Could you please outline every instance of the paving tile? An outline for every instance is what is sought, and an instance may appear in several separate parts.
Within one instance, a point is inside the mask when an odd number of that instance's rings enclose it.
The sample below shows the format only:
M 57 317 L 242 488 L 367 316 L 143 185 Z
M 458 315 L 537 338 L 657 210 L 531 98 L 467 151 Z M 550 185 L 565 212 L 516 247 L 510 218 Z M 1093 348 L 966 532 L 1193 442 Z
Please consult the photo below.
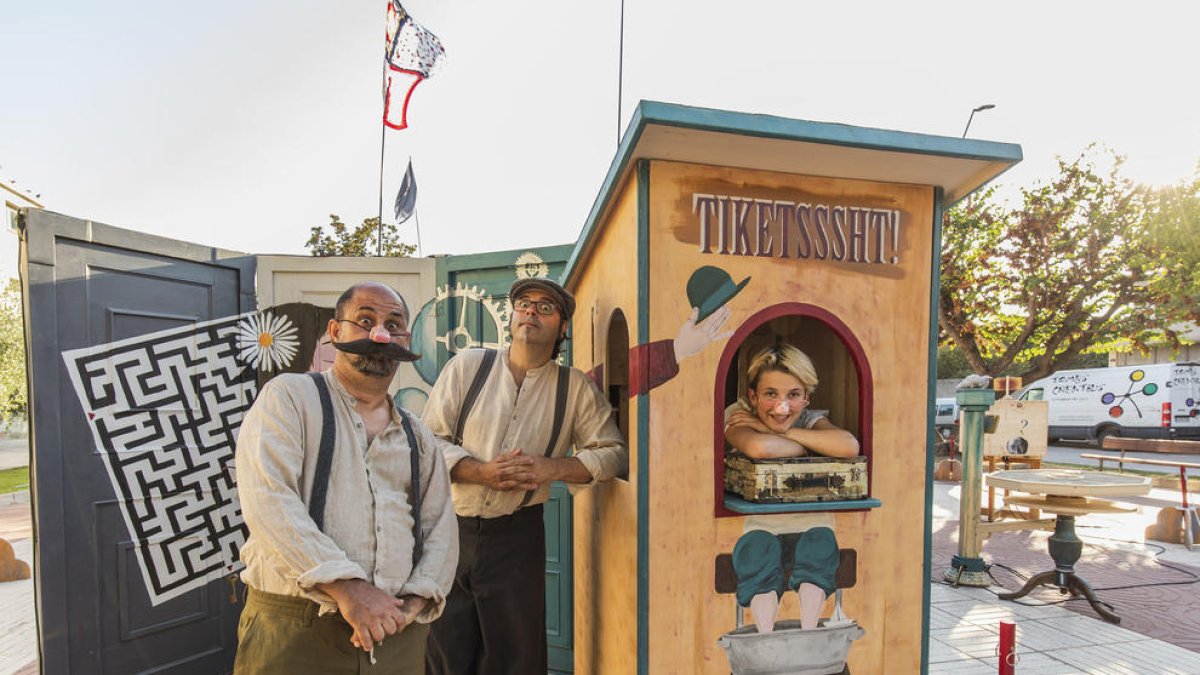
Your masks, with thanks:
M 1070 617 L 1032 621 L 1025 626 L 1031 631 L 1054 633 L 1059 633 L 1083 639 L 1088 645 L 1110 645 L 1114 644 L 1150 640 L 1147 636 L 1127 630 L 1115 625 L 1093 618 L 1075 615 Z M 1028 624 L 1041 624 L 1036 626 Z
M 37 640 L 33 584 L 32 579 L 26 579 L 0 583 L 0 608 L 3 608 L 4 618 L 3 623 L 4 631 L 0 638 L 0 672 L 11 673 L 18 671 L 37 659 Z M 12 542 L 17 558 L 27 561 L 31 560 L 31 539 Z
M 931 663 L 928 669 L 929 675 L 995 675 L 996 667 L 991 667 L 977 659 L 960 660 L 935 663 Z
M 944 642 L 951 647 L 972 657 L 980 658 L 995 655 L 998 643 L 998 634 L 984 627 L 967 624 L 962 624 L 954 628 L 935 631 L 930 631 L 931 638 L 935 638 Z
M 1200 654 L 1157 640 L 1148 640 L 1134 645 L 1098 645 L 1060 650 L 1053 654 L 1055 658 L 1093 675 L 1197 675 L 1200 671 Z
M 973 658 L 936 638 L 931 637 L 929 643 L 929 660 L 930 664 L 962 661 Z
M 1016 623 L 1016 636 L 1019 655 L 1028 652 L 1048 652 L 1053 653 L 1060 649 L 1074 647 L 1081 647 L 1093 644 L 1090 640 L 1071 633 L 1055 629 L 1044 622 L 1028 621 Z
M 959 624 L 961 620 L 960 617 L 955 616 L 935 606 L 930 609 L 930 630 L 936 630 L 952 628 Z
M 1048 654 L 1035 653 L 1018 654 L 1018 660 L 1014 668 L 1015 672 L 1021 675 L 1090 675 L 1085 671 L 1059 660 Z M 998 657 L 990 657 L 982 660 L 989 666 L 991 674 L 998 672 Z

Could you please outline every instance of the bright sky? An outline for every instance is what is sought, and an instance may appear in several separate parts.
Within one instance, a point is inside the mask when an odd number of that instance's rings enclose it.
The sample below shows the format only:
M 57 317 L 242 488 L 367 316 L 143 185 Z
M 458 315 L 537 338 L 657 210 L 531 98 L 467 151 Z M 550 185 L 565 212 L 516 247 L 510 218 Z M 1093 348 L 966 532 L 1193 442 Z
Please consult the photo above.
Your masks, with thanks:
M 126 228 L 252 253 L 303 253 L 309 229 L 336 213 L 355 224 L 377 212 L 385 0 L 213 0 L 202 2 L 0 0 L 0 177 L 32 190 L 53 210 Z M 1100 141 L 1128 157 L 1127 174 L 1143 183 L 1171 183 L 1191 174 L 1200 159 L 1200 91 L 1194 84 L 1200 3 L 1167 1 L 854 2 L 626 0 L 622 130 L 637 100 L 643 99 L 959 137 L 972 107 L 989 102 L 997 108 L 974 116 L 971 137 L 1019 143 L 1027 159 L 1000 182 L 1019 186 L 1052 175 L 1055 155 L 1075 156 L 1089 142 Z M 385 214 L 410 156 L 416 173 L 422 253 L 465 253 L 574 242 L 616 149 L 620 0 L 409 0 L 404 7 L 444 43 L 448 55 L 437 75 L 418 87 L 409 108 L 409 129 L 386 133 Z M 415 241 L 411 220 L 401 234 Z

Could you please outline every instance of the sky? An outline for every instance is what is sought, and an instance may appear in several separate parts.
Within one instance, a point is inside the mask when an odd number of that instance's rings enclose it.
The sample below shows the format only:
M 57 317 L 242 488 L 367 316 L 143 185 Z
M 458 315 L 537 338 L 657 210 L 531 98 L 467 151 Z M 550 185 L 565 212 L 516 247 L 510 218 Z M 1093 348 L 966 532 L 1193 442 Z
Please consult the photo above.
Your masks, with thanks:
M 416 244 L 419 223 L 421 254 L 460 254 L 567 243 L 577 239 L 635 105 L 642 99 L 958 137 L 975 105 L 995 104 L 972 120 L 970 137 L 1021 144 L 1026 160 L 998 180 L 1008 190 L 1053 176 L 1056 156 L 1072 157 L 1096 141 L 1127 157 L 1125 174 L 1143 183 L 1168 185 L 1194 173 L 1200 158 L 1200 89 L 1194 85 L 1200 2 L 864 2 L 625 0 L 620 110 L 621 2 L 592 0 L 407 0 L 409 14 L 440 38 L 448 53 L 438 72 L 414 91 L 406 130 L 381 132 L 385 0 L 212 0 L 202 3 L 109 0 L 105 2 L 0 0 L 0 179 L 33 191 L 50 210 L 117 226 L 242 252 L 304 254 L 309 231 L 335 213 L 354 225 L 378 212 L 383 144 L 385 214 L 411 158 L 418 186 L 417 217 L 401 226 L 402 239 Z

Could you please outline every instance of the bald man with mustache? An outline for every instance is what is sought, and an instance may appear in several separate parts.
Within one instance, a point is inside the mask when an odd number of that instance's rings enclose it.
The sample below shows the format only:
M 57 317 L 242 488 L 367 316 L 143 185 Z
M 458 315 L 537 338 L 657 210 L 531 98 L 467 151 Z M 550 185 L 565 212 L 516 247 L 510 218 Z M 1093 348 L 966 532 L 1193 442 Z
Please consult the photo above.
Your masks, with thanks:
M 429 624 L 440 615 L 453 580 L 458 554 L 458 537 L 448 475 L 434 436 L 417 416 L 398 409 L 387 391 L 400 362 L 417 358 L 409 350 L 409 309 L 400 294 L 381 283 L 364 283 L 349 288 L 338 300 L 335 318 L 327 325 L 328 336 L 337 350 L 331 369 L 315 374 L 282 374 L 266 384 L 245 419 L 239 435 L 236 456 L 238 492 L 249 535 L 241 553 L 248 596 L 239 624 L 235 673 L 285 672 L 334 673 L 422 674 Z

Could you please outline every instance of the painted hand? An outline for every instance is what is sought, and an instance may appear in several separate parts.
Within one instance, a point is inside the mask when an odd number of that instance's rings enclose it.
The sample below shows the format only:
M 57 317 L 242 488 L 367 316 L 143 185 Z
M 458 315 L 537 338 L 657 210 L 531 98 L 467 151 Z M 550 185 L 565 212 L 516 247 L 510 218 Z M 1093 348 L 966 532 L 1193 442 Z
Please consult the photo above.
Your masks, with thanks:
M 696 322 L 699 312 L 699 308 L 693 308 L 687 321 L 682 325 L 674 343 L 674 349 L 677 363 L 690 356 L 697 354 L 714 341 L 729 339 L 734 331 L 718 332 L 728 318 L 730 313 L 728 307 L 722 307 L 697 324 Z

